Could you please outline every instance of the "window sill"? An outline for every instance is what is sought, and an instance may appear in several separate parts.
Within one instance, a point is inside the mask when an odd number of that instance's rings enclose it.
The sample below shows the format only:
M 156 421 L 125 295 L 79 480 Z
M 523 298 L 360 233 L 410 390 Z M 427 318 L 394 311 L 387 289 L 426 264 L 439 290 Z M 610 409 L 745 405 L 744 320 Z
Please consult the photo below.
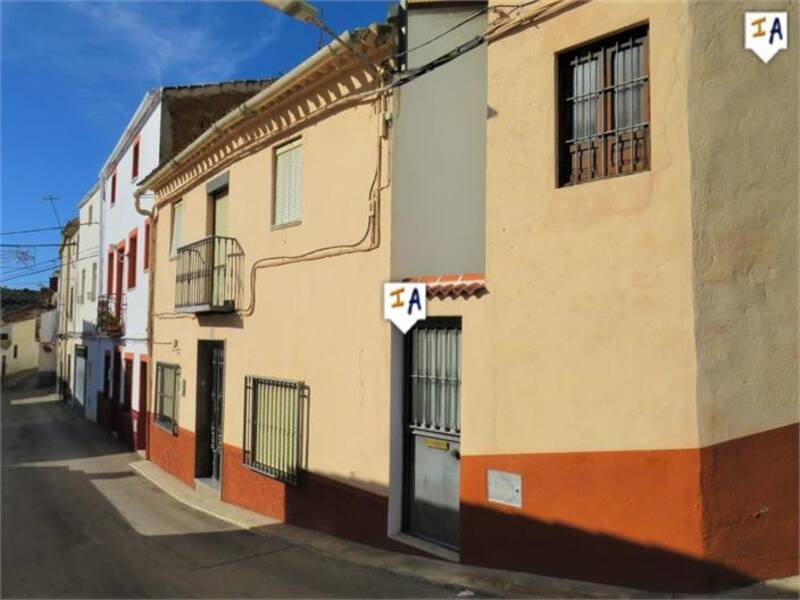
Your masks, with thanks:
M 251 464 L 245 462 L 241 463 L 248 469 L 253 472 L 263 476 L 274 480 L 284 484 L 288 486 L 297 486 L 296 482 L 289 481 L 287 478 L 283 478 L 276 475 L 272 474 L 265 470 Z M 299 478 L 299 472 L 298 474 L 298 480 Z
M 174 422 L 166 423 L 160 420 L 155 416 L 153 421 L 155 425 L 173 436 L 177 437 L 177 427 Z
M 630 173 L 626 173 L 607 175 L 600 177 L 575 183 L 569 183 L 559 184 L 556 189 L 560 190 L 563 189 L 574 189 L 589 184 L 625 178 L 633 176 L 649 174 L 651 171 L 650 167 L 647 169 Z
M 295 222 L 286 223 L 278 225 L 271 225 L 271 231 L 275 231 L 279 230 L 286 229 L 298 226 L 302 224 L 302 221 L 293 221 Z

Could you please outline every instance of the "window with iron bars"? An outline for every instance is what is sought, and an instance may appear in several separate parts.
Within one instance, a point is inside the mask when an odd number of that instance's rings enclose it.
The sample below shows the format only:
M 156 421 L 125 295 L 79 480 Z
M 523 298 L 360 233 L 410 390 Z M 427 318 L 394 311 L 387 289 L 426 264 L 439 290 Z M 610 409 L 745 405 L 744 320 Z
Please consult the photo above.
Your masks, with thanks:
M 177 410 L 179 395 L 181 370 L 178 365 L 158 362 L 156 370 L 155 419 L 156 423 L 174 433 L 177 433 Z
M 245 382 L 244 464 L 257 471 L 279 480 L 293 485 L 297 485 L 300 468 L 300 442 L 302 403 L 304 386 L 302 382 L 270 378 L 247 376 Z
M 411 348 L 410 361 L 411 427 L 415 429 L 458 435 L 460 431 L 461 356 L 461 326 L 443 320 L 429 319 L 418 324 L 410 333 L 409 340 Z
M 559 185 L 566 186 L 604 178 L 646 171 L 650 169 L 650 155 L 648 27 L 644 25 L 559 56 Z

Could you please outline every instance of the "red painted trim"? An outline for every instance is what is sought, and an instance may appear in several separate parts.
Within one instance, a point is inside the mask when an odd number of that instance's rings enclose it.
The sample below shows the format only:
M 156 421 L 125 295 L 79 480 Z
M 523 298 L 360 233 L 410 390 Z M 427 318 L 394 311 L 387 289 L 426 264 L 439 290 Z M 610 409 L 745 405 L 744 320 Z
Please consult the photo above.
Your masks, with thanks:
M 106 290 L 107 294 L 114 294 L 114 281 L 115 255 L 115 251 L 112 245 L 111 247 L 110 245 L 107 256 L 108 262 L 107 286 Z
M 141 354 L 140 357 L 140 362 L 144 363 L 148 363 L 149 361 L 149 356 L 146 354 Z
M 132 148 L 132 158 L 131 175 L 131 179 L 135 179 L 139 175 L 140 152 L 140 137 L 141 136 L 137 135 L 133 143 Z
M 134 361 L 135 357 L 135 354 L 131 352 L 125 352 L 124 355 L 124 360 L 129 361 L 127 360 Z
M 134 228 L 129 232 L 128 241 L 128 249 L 127 288 L 128 290 L 134 288 L 136 284 L 136 272 L 138 268 L 138 228 Z

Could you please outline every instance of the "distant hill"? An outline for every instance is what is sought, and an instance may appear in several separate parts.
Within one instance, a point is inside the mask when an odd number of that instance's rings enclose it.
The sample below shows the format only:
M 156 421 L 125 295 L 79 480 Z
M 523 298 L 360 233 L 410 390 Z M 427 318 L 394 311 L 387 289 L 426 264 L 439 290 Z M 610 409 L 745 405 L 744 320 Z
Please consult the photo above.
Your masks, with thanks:
M 48 306 L 50 296 L 52 292 L 47 287 L 40 290 L 0 287 L 0 310 L 3 319 L 7 315 L 23 308 L 36 307 L 44 307 Z

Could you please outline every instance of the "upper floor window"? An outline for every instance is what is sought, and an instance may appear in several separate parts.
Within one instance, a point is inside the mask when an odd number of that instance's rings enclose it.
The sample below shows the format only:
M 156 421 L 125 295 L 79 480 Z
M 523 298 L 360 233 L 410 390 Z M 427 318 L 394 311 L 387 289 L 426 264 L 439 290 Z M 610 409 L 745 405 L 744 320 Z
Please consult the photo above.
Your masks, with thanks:
M 274 165 L 274 187 L 273 226 L 281 226 L 300 222 L 302 218 L 302 194 L 303 160 L 301 139 L 297 139 L 276 149 Z
M 83 305 L 85 300 L 86 286 L 86 269 L 81 269 L 81 283 L 79 299 L 78 303 Z
M 98 266 L 96 262 L 92 263 L 91 280 L 91 286 L 88 294 L 88 298 L 91 303 L 96 300 L 97 281 L 97 277 L 98 273 L 97 268 Z
M 110 202 L 112 205 L 115 204 L 116 200 L 116 172 L 112 173 L 111 183 L 110 198 Z
M 113 248 L 109 248 L 107 255 L 107 285 L 106 294 L 114 294 L 114 273 L 115 253 Z
M 650 169 L 650 156 L 648 27 L 644 25 L 566 53 L 559 55 L 559 185 L 572 185 L 592 180 L 644 171 Z
M 130 289 L 136 286 L 138 243 L 138 232 L 135 230 L 130 233 L 128 243 L 128 252 L 127 289 Z
M 176 257 L 178 248 L 182 245 L 182 236 L 183 202 L 178 202 L 173 205 L 172 212 L 172 227 L 171 236 L 170 257 Z
M 140 143 L 138 139 L 137 139 L 133 146 L 132 151 L 132 171 L 131 175 L 132 179 L 138 178 L 139 173 L 139 163 L 140 147 Z
M 87 224 L 92 224 L 93 220 L 93 206 L 90 205 L 88 208 L 88 219 Z

